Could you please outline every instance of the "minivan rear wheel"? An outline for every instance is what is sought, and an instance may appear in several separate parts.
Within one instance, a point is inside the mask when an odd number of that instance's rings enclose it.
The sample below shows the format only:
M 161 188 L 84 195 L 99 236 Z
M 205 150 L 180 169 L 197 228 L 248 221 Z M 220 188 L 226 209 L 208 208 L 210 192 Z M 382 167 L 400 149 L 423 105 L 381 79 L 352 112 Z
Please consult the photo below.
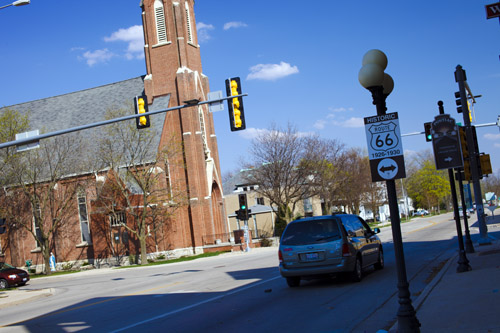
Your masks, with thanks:
M 354 282 L 360 282 L 362 279 L 362 270 L 361 261 L 359 257 L 357 257 L 353 271 L 351 273 L 351 280 Z
M 288 286 L 293 288 L 294 287 L 298 287 L 300 284 L 300 277 L 287 277 L 286 279 Z

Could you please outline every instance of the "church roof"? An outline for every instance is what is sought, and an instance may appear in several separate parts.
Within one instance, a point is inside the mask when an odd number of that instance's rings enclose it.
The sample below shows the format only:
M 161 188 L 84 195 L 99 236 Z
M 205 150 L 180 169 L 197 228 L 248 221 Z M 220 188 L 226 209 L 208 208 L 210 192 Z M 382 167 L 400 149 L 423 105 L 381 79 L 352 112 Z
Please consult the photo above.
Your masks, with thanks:
M 101 86 L 66 94 L 27 102 L 6 107 L 22 114 L 29 114 L 30 130 L 38 130 L 42 133 L 51 132 L 106 120 L 105 116 L 107 109 L 132 109 L 133 97 L 144 94 L 144 76 L 138 77 Z M 78 132 L 83 139 L 88 139 L 88 151 L 90 156 L 97 151 L 99 143 L 106 133 L 103 126 L 100 126 Z M 151 130 L 160 134 L 164 125 L 165 113 L 150 116 Z M 153 104 L 148 106 L 150 111 L 154 111 L 168 108 L 170 96 L 156 97 Z M 160 135 L 156 135 L 153 143 L 156 147 L 159 145 Z M 135 122 L 135 120 L 127 120 L 126 122 Z

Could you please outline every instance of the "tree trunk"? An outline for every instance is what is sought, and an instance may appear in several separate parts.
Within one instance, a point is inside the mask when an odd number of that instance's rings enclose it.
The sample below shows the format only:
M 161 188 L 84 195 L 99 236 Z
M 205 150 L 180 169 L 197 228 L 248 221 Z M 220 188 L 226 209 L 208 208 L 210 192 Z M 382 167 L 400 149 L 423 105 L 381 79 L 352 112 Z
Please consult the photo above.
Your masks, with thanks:
M 142 235 L 139 239 L 141 248 L 141 265 L 145 265 L 148 263 L 147 258 L 147 254 L 146 239 L 146 235 Z
M 51 274 L 50 263 L 50 255 L 49 240 L 47 239 L 43 239 L 43 244 L 41 244 L 42 248 L 42 253 L 44 260 L 44 269 L 45 275 L 49 275 Z

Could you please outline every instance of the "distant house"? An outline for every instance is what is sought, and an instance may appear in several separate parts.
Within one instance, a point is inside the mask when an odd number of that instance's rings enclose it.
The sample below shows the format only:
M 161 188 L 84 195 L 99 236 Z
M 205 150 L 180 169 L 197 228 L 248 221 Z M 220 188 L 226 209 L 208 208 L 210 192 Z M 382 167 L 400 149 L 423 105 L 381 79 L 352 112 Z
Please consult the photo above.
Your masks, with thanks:
M 225 182 L 223 186 L 225 195 L 226 207 L 226 213 L 229 219 L 230 230 L 232 231 L 241 229 L 243 225 L 244 221 L 238 221 L 235 211 L 239 209 L 238 195 L 244 192 L 247 196 L 247 201 L 248 205 L 251 210 L 251 217 L 248 222 L 248 226 L 252 233 L 253 238 L 257 238 L 263 236 L 275 236 L 275 224 L 277 216 L 277 207 L 273 207 L 268 199 L 257 192 L 258 185 L 248 183 L 243 176 L 246 171 L 241 171 Z M 321 200 L 316 197 L 308 198 L 302 201 L 302 205 L 298 205 L 293 213 L 295 217 L 315 216 L 322 215 L 322 209 Z

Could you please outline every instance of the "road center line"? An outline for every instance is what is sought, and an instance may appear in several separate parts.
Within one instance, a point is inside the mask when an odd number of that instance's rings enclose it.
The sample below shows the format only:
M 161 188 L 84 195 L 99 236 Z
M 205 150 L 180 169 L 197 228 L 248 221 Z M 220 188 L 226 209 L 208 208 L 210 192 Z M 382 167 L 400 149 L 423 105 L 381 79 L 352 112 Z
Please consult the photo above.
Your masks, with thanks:
M 160 319 L 195 307 L 211 302 L 215 301 L 220 299 L 246 290 L 268 282 L 281 278 L 281 276 L 276 276 L 276 277 L 243 287 L 224 294 L 196 303 L 168 312 L 127 326 L 110 332 L 120 332 L 140 325 Z

